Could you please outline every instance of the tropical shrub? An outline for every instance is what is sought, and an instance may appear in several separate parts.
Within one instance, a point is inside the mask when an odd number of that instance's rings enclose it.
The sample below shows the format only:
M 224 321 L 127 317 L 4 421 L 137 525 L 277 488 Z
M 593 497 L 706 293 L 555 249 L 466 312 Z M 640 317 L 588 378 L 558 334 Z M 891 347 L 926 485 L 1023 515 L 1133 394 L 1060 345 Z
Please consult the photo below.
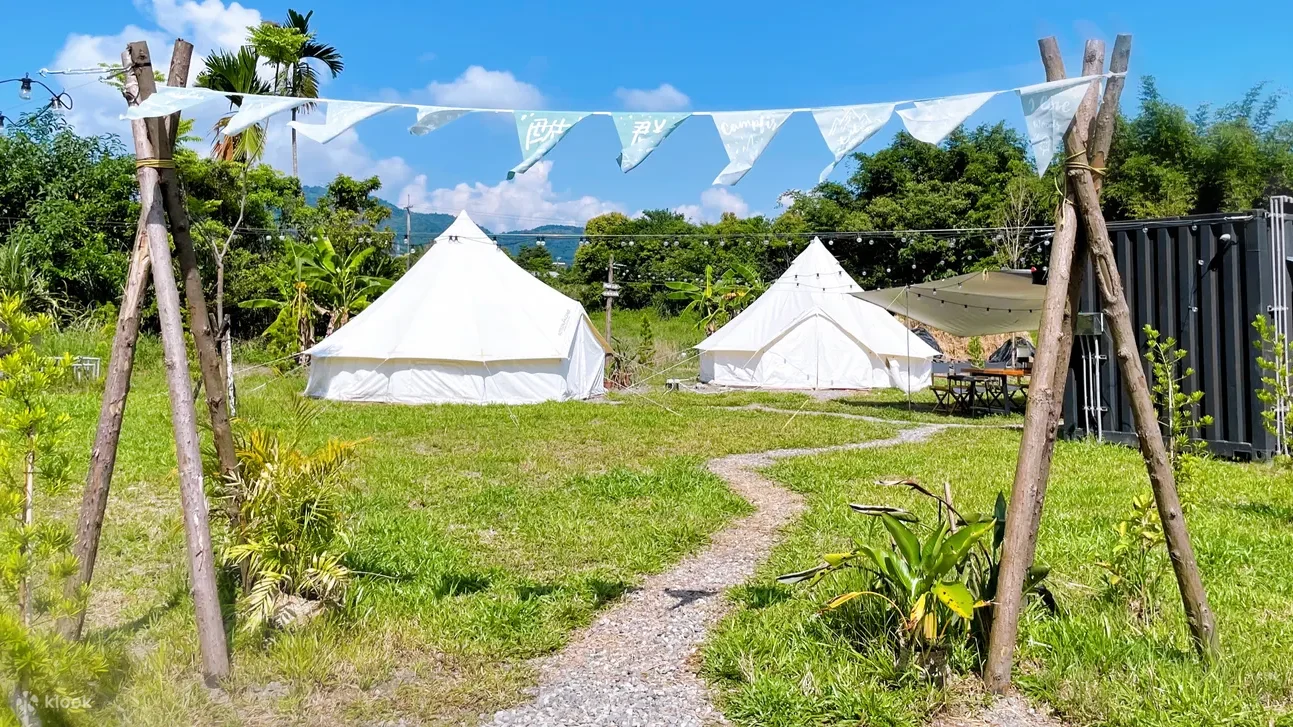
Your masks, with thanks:
M 295 428 L 285 435 L 264 428 L 235 428 L 235 446 L 240 464 L 237 471 L 219 482 L 214 496 L 226 518 L 228 531 L 220 553 L 222 564 L 238 571 L 243 591 L 237 606 L 243 629 L 255 630 L 306 603 L 309 611 L 340 604 L 346 597 L 355 574 L 344 564 L 352 546 L 342 502 L 347 467 L 353 459 L 358 442 L 331 439 L 321 447 L 307 451 L 300 446 L 300 434 L 318 416 L 318 406 L 303 400 L 297 404 Z
M 1258 335 L 1258 340 L 1253 342 L 1261 354 L 1255 360 L 1262 372 L 1261 381 L 1265 386 L 1256 390 L 1257 397 L 1266 407 L 1262 412 L 1263 427 L 1273 436 L 1282 438 L 1281 447 L 1286 453 L 1293 449 L 1293 427 L 1286 426 L 1282 436 L 1277 423 L 1280 412 L 1287 416 L 1287 403 L 1293 400 L 1289 379 L 1289 351 L 1287 335 L 1276 333 L 1273 322 L 1264 315 L 1258 314 L 1252 324 Z

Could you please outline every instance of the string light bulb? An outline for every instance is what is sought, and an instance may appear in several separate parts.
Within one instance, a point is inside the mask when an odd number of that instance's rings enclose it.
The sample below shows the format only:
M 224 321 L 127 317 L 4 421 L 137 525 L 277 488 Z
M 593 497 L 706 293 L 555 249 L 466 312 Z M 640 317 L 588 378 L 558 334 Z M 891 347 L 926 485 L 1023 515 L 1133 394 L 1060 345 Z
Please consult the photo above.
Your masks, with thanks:
M 31 100 L 32 94 L 32 80 L 26 73 L 20 81 L 19 96 L 21 100 L 26 101 Z

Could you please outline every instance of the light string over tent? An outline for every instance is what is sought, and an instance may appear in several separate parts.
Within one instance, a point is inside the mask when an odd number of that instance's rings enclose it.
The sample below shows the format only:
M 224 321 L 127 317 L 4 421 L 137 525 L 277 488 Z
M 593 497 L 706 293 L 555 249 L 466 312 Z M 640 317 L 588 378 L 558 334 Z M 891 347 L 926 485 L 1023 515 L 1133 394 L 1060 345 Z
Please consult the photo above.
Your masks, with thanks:
M 332 140 L 365 119 L 398 108 L 415 109 L 418 118 L 409 131 L 422 136 L 468 113 L 510 113 L 514 118 L 524 159 L 507 173 L 508 180 L 525 172 L 550 152 L 573 127 L 588 116 L 608 116 L 613 119 L 622 145 L 618 163 L 624 173 L 638 166 L 679 125 L 691 116 L 711 116 L 730 161 L 713 182 L 717 185 L 735 185 L 751 169 L 787 119 L 795 113 L 811 113 L 834 159 L 818 179 L 823 181 L 840 161 L 884 126 L 896 110 L 908 132 L 919 140 L 937 144 L 992 98 L 1008 91 L 1000 90 L 936 98 L 854 105 L 739 111 L 649 112 L 534 110 L 442 106 L 229 93 L 204 88 L 163 86 L 141 104 L 129 107 L 123 119 L 155 118 L 180 112 L 217 99 L 241 98 L 241 104 L 222 133 L 229 136 L 307 102 L 328 107 L 323 124 L 290 123 L 295 130 L 322 144 Z M 1045 171 L 1079 100 L 1089 85 L 1122 73 L 1086 76 L 1064 81 L 1009 89 L 1019 95 L 1039 175 Z

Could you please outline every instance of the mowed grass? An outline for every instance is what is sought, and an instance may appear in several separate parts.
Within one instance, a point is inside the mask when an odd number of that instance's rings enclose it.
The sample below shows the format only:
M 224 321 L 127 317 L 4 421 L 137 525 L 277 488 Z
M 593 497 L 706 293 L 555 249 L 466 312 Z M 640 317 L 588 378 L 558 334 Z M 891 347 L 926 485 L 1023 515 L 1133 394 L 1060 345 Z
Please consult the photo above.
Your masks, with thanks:
M 1206 669 L 1193 657 L 1170 567 L 1161 583 L 1155 616 L 1144 627 L 1128 616 L 1127 608 L 1102 597 L 1102 572 L 1095 562 L 1107 559 L 1115 541 L 1114 525 L 1126 515 L 1131 497 L 1150 488 L 1137 452 L 1113 445 L 1061 442 L 1057 447 L 1039 545 L 1039 558 L 1052 566 L 1051 582 L 1063 610 L 1057 618 L 1031 610 L 1021 627 L 1015 682 L 1025 693 L 1056 708 L 1069 723 L 1079 725 L 1293 725 L 1293 477 L 1265 466 L 1210 462 L 1203 479 L 1185 494 L 1191 504 L 1187 519 L 1219 629 L 1224 656 L 1219 664 Z M 944 704 L 970 699 L 960 687 L 973 686 L 973 676 L 944 691 L 896 669 L 888 646 L 842 623 L 813 617 L 820 603 L 851 584 L 829 580 L 812 589 L 777 586 L 774 576 L 813 565 L 822 553 L 847 549 L 852 537 L 880 545 L 886 539 L 875 522 L 847 510 L 848 502 L 896 505 L 932 514 L 927 502 L 906 492 L 874 486 L 875 479 L 909 475 L 931 484 L 953 483 L 958 508 L 987 512 L 998 490 L 1009 488 L 1019 441 L 1017 432 L 986 430 L 950 430 L 921 445 L 787 460 L 772 467 L 772 476 L 807 495 L 810 508 L 752 582 L 735 594 L 739 607 L 705 647 L 704 671 L 718 685 L 727 717 L 742 725 L 922 724 Z M 964 672 L 974 669 L 973 654 L 963 650 L 953 659 Z
M 614 404 L 573 402 L 526 406 L 398 406 L 327 403 L 305 436 L 310 445 L 334 436 L 364 440 L 346 499 L 355 536 L 352 566 L 365 572 L 354 607 L 293 633 L 262 640 L 234 633 L 234 675 L 224 693 L 200 686 L 168 403 L 154 344 L 145 345 L 129 402 L 94 585 L 88 630 L 113 656 L 114 670 L 86 721 L 108 725 L 238 724 L 467 723 L 524 699 L 535 678 L 526 660 L 562 647 L 574 630 L 648 574 L 667 568 L 750 508 L 703 468 L 705 459 L 729 453 L 860 441 L 891 435 L 893 427 L 843 419 L 728 410 L 684 399 L 668 399 L 667 409 L 638 396 Z M 303 379 L 256 373 L 241 378 L 240 414 L 261 426 L 288 427 Z M 86 462 L 98 413 L 100 384 L 70 388 L 60 399 L 75 420 L 75 459 Z M 79 487 L 49 503 L 55 517 L 73 521 L 79 500 Z

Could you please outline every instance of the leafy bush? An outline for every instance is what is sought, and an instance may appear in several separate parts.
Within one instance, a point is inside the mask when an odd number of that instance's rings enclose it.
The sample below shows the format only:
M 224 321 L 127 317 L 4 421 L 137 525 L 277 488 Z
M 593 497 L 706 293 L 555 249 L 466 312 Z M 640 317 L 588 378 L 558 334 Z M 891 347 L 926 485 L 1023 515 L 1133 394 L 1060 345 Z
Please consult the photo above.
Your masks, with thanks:
M 302 600 L 319 605 L 337 605 L 343 601 L 352 582 L 354 573 L 344 564 L 352 544 L 341 503 L 346 467 L 353 459 L 358 442 L 331 439 L 320 448 L 307 452 L 299 446 L 300 433 L 318 416 L 318 407 L 301 399 L 297 405 L 295 430 L 286 437 L 266 429 L 235 430 L 235 444 L 240 466 L 236 473 L 221 481 L 214 498 L 221 503 L 230 529 L 221 553 L 223 564 L 238 568 L 243 590 L 237 607 L 245 629 L 254 630 L 277 619 Z
M 1153 498 L 1148 492 L 1132 498 L 1130 515 L 1115 526 L 1118 538 L 1108 559 L 1097 563 L 1105 572 L 1105 597 L 1110 600 L 1125 603 L 1133 616 L 1143 622 L 1148 621 L 1156 607 L 1157 587 L 1166 570 L 1165 554 L 1160 547 L 1165 541 Z
M 20 724 L 35 724 L 61 710 L 78 712 L 89 706 L 92 682 L 106 671 L 105 660 L 95 648 L 66 640 L 52 628 L 55 619 L 81 611 L 88 597 L 88 589 L 82 589 L 70 598 L 63 593 L 63 582 L 78 572 L 78 562 L 72 553 L 73 535 L 63 523 L 35 520 L 36 496 L 60 493 L 68 485 L 66 445 L 70 417 L 56 408 L 53 387 L 67 376 L 71 361 L 68 355 L 52 358 L 37 351 L 36 340 L 53 329 L 53 318 L 47 314 L 31 315 L 24 311 L 21 297 L 6 295 L 0 298 L 0 477 L 0 588 L 7 597 L 0 606 L 0 673 L 14 686 L 10 706 Z
M 1262 419 L 1265 429 L 1274 436 L 1281 437 L 1278 424 L 1279 414 L 1288 415 L 1287 407 L 1291 397 L 1289 377 L 1289 353 L 1287 336 L 1276 333 L 1273 323 L 1263 315 L 1258 314 L 1252 324 L 1258 335 L 1258 340 L 1254 342 L 1260 353 L 1255 362 L 1262 371 L 1261 381 L 1266 386 L 1256 391 L 1258 398 L 1266 407 L 1262 412 Z M 1293 449 L 1293 427 L 1285 426 L 1280 443 L 1281 449 L 1286 453 Z

